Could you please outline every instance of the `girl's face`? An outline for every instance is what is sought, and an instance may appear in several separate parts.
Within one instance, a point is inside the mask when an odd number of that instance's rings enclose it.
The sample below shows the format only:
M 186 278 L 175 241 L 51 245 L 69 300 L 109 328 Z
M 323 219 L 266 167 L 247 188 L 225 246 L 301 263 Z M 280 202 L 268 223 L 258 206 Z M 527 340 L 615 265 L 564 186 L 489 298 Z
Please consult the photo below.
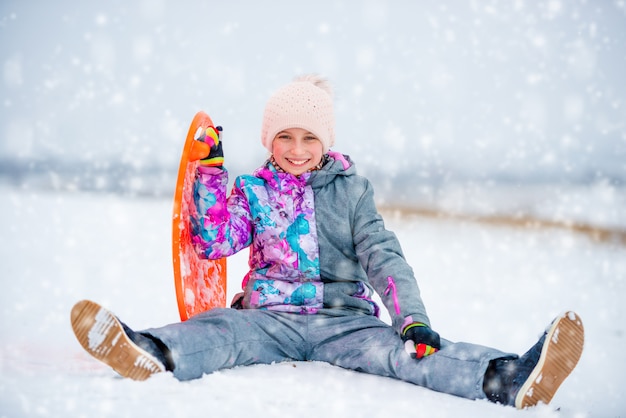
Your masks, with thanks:
M 297 176 L 302 174 L 314 168 L 321 162 L 323 155 L 323 146 L 321 142 L 315 135 L 308 131 L 300 128 L 291 128 L 279 132 L 275 137 L 272 143 L 273 155 L 276 162 L 284 171 Z

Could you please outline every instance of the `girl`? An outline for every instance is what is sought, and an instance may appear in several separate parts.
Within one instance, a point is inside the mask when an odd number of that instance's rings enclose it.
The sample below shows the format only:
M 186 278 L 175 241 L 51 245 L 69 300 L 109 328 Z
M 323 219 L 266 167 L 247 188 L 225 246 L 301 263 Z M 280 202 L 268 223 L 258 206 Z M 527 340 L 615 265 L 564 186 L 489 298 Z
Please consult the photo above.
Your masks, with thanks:
M 194 189 L 198 217 L 192 219 L 194 243 L 200 256 L 220 259 L 250 246 L 249 271 L 243 282 L 243 290 L 230 309 L 215 309 L 199 314 L 184 322 L 136 332 L 94 302 L 81 300 L 72 310 L 72 326 L 79 341 L 88 352 L 124 376 L 143 380 L 155 372 L 170 371 L 179 380 L 194 379 L 223 368 L 291 360 L 327 362 L 344 368 L 395 378 L 439 391 L 472 399 L 485 399 L 521 408 L 550 401 L 561 383 L 573 369 L 582 353 L 583 329 L 580 317 L 570 312 L 554 320 L 536 344 L 522 357 L 484 346 L 443 340 L 432 328 L 411 267 L 407 264 L 395 235 L 386 229 L 374 203 L 372 185 L 358 174 L 350 157 L 330 150 L 335 140 L 333 104 L 329 83 L 315 75 L 298 78 L 277 91 L 266 104 L 260 140 L 272 155 L 253 174 L 237 177 L 230 196 L 226 196 L 228 173 L 223 167 L 222 141 L 207 136 L 200 138 L 213 147 L 198 169 Z M 379 295 L 392 320 L 391 326 L 378 319 L 379 308 L 372 299 L 374 290 Z

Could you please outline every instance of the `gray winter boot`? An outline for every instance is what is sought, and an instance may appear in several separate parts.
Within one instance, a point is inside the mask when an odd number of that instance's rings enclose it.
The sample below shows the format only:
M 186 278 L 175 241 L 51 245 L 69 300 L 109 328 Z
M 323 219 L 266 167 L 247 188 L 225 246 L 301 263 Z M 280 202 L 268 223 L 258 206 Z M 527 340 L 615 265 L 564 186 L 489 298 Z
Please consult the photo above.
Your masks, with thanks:
M 521 409 L 535 405 L 540 402 L 548 404 L 552 399 L 561 384 L 572 371 L 576 365 L 582 353 L 584 340 L 584 329 L 581 319 L 573 312 L 567 312 L 556 319 L 552 323 L 536 344 L 520 358 L 503 358 L 492 360 L 486 372 L 483 387 L 485 393 L 490 401 L 512 406 Z
M 171 369 L 171 361 L 168 350 L 161 342 L 141 333 L 134 332 L 119 320 L 110 312 L 93 301 L 84 300 L 75 304 L 71 312 L 71 322 L 73 330 L 79 342 L 86 351 L 94 357 L 110 366 L 121 375 L 136 380 L 145 380 L 153 374 Z

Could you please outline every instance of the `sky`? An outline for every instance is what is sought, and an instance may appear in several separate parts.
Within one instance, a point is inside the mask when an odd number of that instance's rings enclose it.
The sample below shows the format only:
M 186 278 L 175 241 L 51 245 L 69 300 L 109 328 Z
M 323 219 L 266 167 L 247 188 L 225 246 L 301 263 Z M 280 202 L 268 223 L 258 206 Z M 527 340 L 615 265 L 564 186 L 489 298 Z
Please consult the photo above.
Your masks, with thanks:
M 73 168 L 82 172 L 119 165 L 175 172 L 188 125 L 196 111 L 205 110 L 224 128 L 224 147 L 227 167 L 236 174 L 253 171 L 267 155 L 259 140 L 263 107 L 271 93 L 301 73 L 320 73 L 334 84 L 337 139 L 334 149 L 353 156 L 361 173 L 397 181 L 440 182 L 473 179 L 523 182 L 546 181 L 625 183 L 626 169 L 626 7 L 625 1 L 394 1 L 251 2 L 247 1 L 120 1 L 94 2 L 5 0 L 0 5 L 0 107 L 0 163 L 8 177 L 23 165 L 59 172 Z

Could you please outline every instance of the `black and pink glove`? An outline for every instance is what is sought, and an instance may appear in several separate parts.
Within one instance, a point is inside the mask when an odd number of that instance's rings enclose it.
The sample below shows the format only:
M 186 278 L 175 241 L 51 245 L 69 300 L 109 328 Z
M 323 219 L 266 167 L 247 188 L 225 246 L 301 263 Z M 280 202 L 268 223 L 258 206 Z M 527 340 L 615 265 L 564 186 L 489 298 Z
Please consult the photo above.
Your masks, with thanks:
M 205 143 L 210 147 L 210 153 L 205 157 L 200 159 L 199 163 L 204 166 L 211 167 L 221 167 L 224 162 L 224 156 L 223 154 L 221 137 L 222 127 L 220 126 L 216 127 L 210 126 L 207 128 L 202 130 L 195 139 Z
M 405 346 L 410 353 L 411 357 L 419 359 L 430 355 L 436 352 L 441 348 L 440 337 L 438 333 L 434 331 L 428 326 L 422 323 L 416 322 L 405 327 L 402 333 L 402 339 L 405 343 Z

